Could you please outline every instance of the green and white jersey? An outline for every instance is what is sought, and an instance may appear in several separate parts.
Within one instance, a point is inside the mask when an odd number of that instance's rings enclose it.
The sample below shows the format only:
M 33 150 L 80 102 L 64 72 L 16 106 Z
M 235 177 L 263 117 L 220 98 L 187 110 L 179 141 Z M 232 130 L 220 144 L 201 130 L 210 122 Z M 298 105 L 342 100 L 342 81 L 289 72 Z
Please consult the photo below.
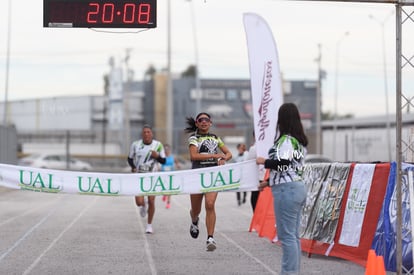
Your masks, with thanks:
M 215 154 L 219 153 L 219 148 L 225 145 L 221 138 L 213 134 L 208 133 L 206 134 L 199 134 L 196 132 L 190 136 L 188 140 L 189 146 L 192 145 L 196 146 L 200 154 Z M 213 158 L 208 160 L 198 161 L 192 161 L 192 168 L 198 168 L 212 166 L 217 166 L 217 160 Z
M 151 157 L 151 151 L 155 151 L 159 153 L 161 158 L 165 158 L 165 153 L 164 148 L 162 143 L 158 141 L 153 139 L 151 143 L 147 145 L 143 143 L 142 138 L 141 140 L 135 141 L 131 144 L 129 155 L 129 158 L 133 159 L 134 164 L 137 168 L 138 173 L 152 172 L 159 171 L 159 166 L 157 160 Z

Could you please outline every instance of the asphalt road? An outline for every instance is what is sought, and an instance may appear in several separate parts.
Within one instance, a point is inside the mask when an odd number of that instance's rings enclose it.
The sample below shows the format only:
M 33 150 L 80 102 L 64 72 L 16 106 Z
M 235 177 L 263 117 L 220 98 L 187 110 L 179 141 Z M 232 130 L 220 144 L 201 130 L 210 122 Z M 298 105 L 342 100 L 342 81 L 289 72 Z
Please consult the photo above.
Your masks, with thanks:
M 146 220 L 140 217 L 132 197 L 109 197 L 63 194 L 51 194 L 7 189 L 0 187 L 0 274 L 165 274 L 278 274 L 281 255 L 281 248 L 267 239 L 258 237 L 256 233 L 248 231 L 252 214 L 249 202 L 240 206 L 236 205 L 236 193 L 220 193 L 216 204 L 217 218 L 215 238 L 217 242 L 217 249 L 213 252 L 205 252 L 206 231 L 204 223 L 200 222 L 200 235 L 198 239 L 192 239 L 189 233 L 189 195 L 172 196 L 171 209 L 166 209 L 160 197 L 156 199 L 157 207 L 153 224 L 154 234 L 144 234 Z M 351 262 L 336 258 L 314 255 L 310 258 L 303 252 L 302 257 L 302 274 L 330 274 L 335 275 L 364 274 L 364 268 Z M 202 211 L 201 222 L 205 219 Z

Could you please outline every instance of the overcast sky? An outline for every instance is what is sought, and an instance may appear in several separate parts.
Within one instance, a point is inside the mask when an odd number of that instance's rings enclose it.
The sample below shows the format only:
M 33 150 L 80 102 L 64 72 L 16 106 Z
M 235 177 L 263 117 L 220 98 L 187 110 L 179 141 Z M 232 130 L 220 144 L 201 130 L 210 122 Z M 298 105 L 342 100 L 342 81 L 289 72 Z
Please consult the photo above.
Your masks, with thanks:
M 322 111 L 334 112 L 334 94 L 338 94 L 338 114 L 352 113 L 357 116 L 373 114 L 385 114 L 385 85 L 384 78 L 382 30 L 385 36 L 387 86 L 390 112 L 395 114 L 395 43 L 395 6 L 390 4 L 377 4 L 332 2 L 257 0 L 171 0 L 172 72 L 180 73 L 196 61 L 195 40 L 197 45 L 201 78 L 249 78 L 248 58 L 242 17 L 245 12 L 257 13 L 265 19 L 272 29 L 280 57 L 280 68 L 285 80 L 317 80 L 317 68 L 318 44 L 321 45 L 322 67 L 327 73 L 322 90 Z M 129 65 L 134 71 L 136 80 L 141 80 L 146 68 L 152 64 L 159 70 L 167 66 L 167 0 L 158 0 L 157 28 L 148 30 L 138 29 L 110 29 L 116 33 L 101 32 L 109 29 L 89 29 L 71 28 L 65 29 L 43 28 L 43 0 L 0 0 L 0 101 L 5 100 L 8 11 L 8 3 L 12 2 L 11 11 L 10 62 L 8 93 L 10 100 L 53 96 L 94 95 L 103 93 L 103 75 L 109 72 L 108 59 L 114 57 L 118 65 L 125 56 L 127 49 L 131 49 Z M 403 49 L 414 49 L 414 22 L 403 27 Z M 403 77 L 410 80 L 402 86 L 414 88 L 412 69 L 404 71 Z M 194 37 L 193 27 L 197 31 Z M 414 52 L 408 53 L 408 59 Z

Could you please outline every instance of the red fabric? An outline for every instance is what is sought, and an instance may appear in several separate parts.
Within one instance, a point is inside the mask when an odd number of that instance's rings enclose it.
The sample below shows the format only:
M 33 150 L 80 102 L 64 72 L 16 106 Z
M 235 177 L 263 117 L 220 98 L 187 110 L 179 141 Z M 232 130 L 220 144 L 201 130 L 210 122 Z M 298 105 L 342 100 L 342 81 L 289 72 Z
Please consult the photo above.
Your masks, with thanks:
M 348 177 L 343 197 L 343 201 L 337 229 L 334 239 L 335 243 L 329 255 L 352 261 L 362 266 L 366 266 L 368 252 L 371 247 L 381 209 L 385 195 L 390 169 L 390 163 L 382 163 L 376 165 L 373 177 L 362 229 L 361 234 L 361 239 L 358 247 L 353 247 L 342 245 L 338 243 L 342 227 L 346 204 L 355 163 L 353 163 Z M 275 226 L 275 220 L 273 210 L 273 200 L 270 188 L 266 188 L 259 196 L 258 205 L 261 207 L 255 211 L 250 228 L 251 232 L 253 228 L 258 232 L 260 237 L 266 237 L 272 240 L 276 233 Z M 302 250 L 311 254 L 325 254 L 330 245 L 312 240 L 301 239 Z

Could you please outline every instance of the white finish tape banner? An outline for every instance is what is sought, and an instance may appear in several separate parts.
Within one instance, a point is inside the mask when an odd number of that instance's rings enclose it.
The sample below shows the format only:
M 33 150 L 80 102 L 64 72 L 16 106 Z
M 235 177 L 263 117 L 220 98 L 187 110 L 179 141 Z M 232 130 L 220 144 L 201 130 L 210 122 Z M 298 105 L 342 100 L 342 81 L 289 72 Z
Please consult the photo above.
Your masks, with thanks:
M 165 195 L 202 193 L 218 191 L 246 191 L 257 190 L 258 176 L 258 167 L 253 159 L 248 161 L 220 166 L 188 170 L 147 173 L 106 173 L 84 172 L 54 170 L 10 165 L 4 164 L 0 164 L 0 185 L 8 188 L 29 190 L 39 192 L 62 193 L 91 194 L 92 195 L 110 195 L 114 196 L 127 195 L 133 196 L 138 195 Z

